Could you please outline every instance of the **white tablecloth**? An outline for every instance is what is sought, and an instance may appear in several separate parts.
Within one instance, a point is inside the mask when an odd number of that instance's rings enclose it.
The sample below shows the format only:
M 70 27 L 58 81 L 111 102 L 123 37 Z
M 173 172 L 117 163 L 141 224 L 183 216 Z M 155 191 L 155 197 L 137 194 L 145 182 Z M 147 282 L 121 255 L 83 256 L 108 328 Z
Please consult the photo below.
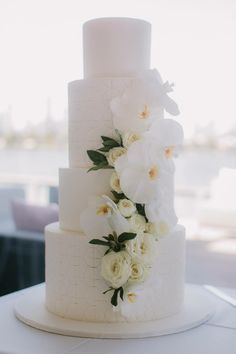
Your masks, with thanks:
M 14 303 L 19 293 L 16 293 L 0 298 L 0 354 L 96 354 L 104 354 L 108 353 L 115 354 L 141 354 L 145 353 L 150 354 L 236 354 L 236 308 L 235 308 L 212 295 L 212 300 L 216 307 L 216 313 L 209 322 L 198 327 L 181 333 L 153 338 L 125 340 L 89 339 L 63 336 L 51 334 L 32 328 L 22 323 L 15 318 L 13 311 Z M 236 289 L 223 289 L 236 298 Z

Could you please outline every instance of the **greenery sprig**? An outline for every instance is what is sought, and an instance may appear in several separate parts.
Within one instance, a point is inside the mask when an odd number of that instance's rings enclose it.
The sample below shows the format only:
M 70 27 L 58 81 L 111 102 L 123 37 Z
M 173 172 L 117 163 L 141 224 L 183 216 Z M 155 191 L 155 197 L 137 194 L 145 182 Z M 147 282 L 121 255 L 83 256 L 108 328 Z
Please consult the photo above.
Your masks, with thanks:
M 143 215 L 146 221 L 147 223 L 148 221 L 148 219 L 145 212 L 145 208 L 144 204 L 135 203 L 135 204 L 138 214 Z M 120 200 L 125 199 L 130 199 L 123 193 L 117 193 L 116 191 L 112 190 L 111 191 L 111 192 L 113 195 L 115 199 L 115 203 L 117 204 Z
M 93 239 L 89 241 L 90 244 L 104 246 L 108 247 L 104 255 L 105 255 L 112 251 L 115 252 L 119 252 L 125 249 L 125 243 L 126 241 L 134 239 L 137 235 L 136 233 L 126 232 L 121 233 L 118 237 L 115 231 L 113 234 L 109 234 L 108 236 L 103 236 L 104 240 L 100 239 Z M 118 297 L 120 296 L 121 300 L 123 300 L 124 289 L 121 287 L 117 288 L 109 287 L 109 289 L 102 293 L 105 294 L 110 291 L 114 291 L 112 296 L 111 299 L 111 303 L 114 307 L 118 305 Z
M 88 158 L 92 161 L 94 166 L 89 169 L 88 172 L 97 170 L 102 169 L 113 169 L 114 167 L 109 165 L 106 154 L 107 152 L 108 154 L 110 150 L 116 147 L 123 147 L 122 137 L 121 136 L 118 130 L 115 130 L 117 135 L 117 140 L 114 139 L 110 137 L 105 136 L 101 136 L 102 142 L 102 147 L 97 149 L 98 150 L 87 150 Z
M 121 233 L 118 237 L 117 235 L 114 231 L 113 234 L 108 234 L 110 235 L 106 236 L 101 237 L 105 240 L 99 239 L 93 239 L 88 242 L 91 244 L 103 246 L 109 247 L 108 248 L 105 253 L 105 255 L 112 251 L 115 252 L 119 252 L 125 249 L 125 242 L 127 241 L 135 238 L 137 234 L 135 233 L 129 232 L 125 232 Z
M 148 221 L 148 219 L 145 212 L 145 208 L 144 204 L 140 204 L 136 203 L 136 205 L 135 203 L 138 214 L 143 215 L 146 221 L 147 223 Z
M 124 199 L 128 199 L 125 195 L 124 193 L 117 193 L 116 191 L 112 190 L 111 191 L 111 192 L 113 195 L 115 199 L 114 203 L 115 201 L 116 205 L 119 201 L 120 200 Z
M 111 303 L 113 306 L 117 306 L 118 304 L 118 299 L 119 295 L 120 297 L 123 302 L 124 291 L 123 287 L 116 288 L 116 289 L 112 287 L 109 288 L 109 289 L 103 292 L 103 294 L 105 294 L 110 291 L 114 291 L 112 296 L 111 299 Z
M 101 169 L 113 169 L 113 167 L 109 165 L 107 158 L 104 154 L 99 152 L 100 151 L 92 150 L 87 150 L 87 153 L 91 161 L 93 162 L 94 166 L 89 169 L 88 172 L 91 171 L 93 171 Z

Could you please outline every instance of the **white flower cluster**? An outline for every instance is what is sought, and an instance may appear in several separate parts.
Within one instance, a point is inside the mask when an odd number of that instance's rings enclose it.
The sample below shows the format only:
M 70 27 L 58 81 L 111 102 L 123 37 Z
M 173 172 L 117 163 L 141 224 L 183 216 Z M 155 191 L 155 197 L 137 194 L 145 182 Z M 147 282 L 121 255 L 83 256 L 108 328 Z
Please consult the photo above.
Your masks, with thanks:
M 111 252 L 105 255 L 102 259 L 101 269 L 101 273 L 104 279 L 115 289 L 125 286 L 129 288 L 136 283 L 142 282 L 146 279 L 149 270 L 150 260 L 153 256 L 154 250 L 153 237 L 148 234 L 140 234 L 133 240 L 127 241 L 126 246 L 126 250 L 119 252 Z
M 134 203 L 127 199 L 123 199 L 116 205 L 109 197 L 105 196 L 95 198 L 91 200 L 88 208 L 83 211 L 80 216 L 81 226 L 87 236 L 101 237 L 101 235 L 108 235 L 114 232 L 119 235 L 125 232 L 134 232 L 138 235 L 132 240 L 126 241 L 124 250 L 119 252 L 112 251 L 102 257 L 101 273 L 104 279 L 109 282 L 110 286 L 115 289 L 125 285 L 132 284 L 143 281 L 148 273 L 150 262 L 154 257 L 155 243 L 154 238 L 149 234 L 145 232 L 146 220 L 140 215 L 135 213 L 136 209 Z
M 94 199 L 80 217 L 81 226 L 88 237 L 100 237 L 114 233 L 119 236 L 123 232 L 131 232 L 136 234 L 135 238 L 125 241 L 125 247 L 118 252 L 110 251 L 102 257 L 101 273 L 112 289 L 126 288 L 127 298 L 131 303 L 135 301 L 135 293 L 132 289 L 134 284 L 144 282 L 149 272 L 156 254 L 156 245 L 155 241 L 167 235 L 176 224 L 177 220 L 173 205 L 173 178 L 174 168 L 173 157 L 177 155 L 183 140 L 183 131 L 181 125 L 174 120 L 164 118 L 164 110 L 173 115 L 179 114 L 177 105 L 167 94 L 172 91 L 172 86 L 168 82 L 164 83 L 156 70 L 149 70 L 135 80 L 121 97 L 116 97 L 111 101 L 110 106 L 113 116 L 113 125 L 121 135 L 121 146 L 111 148 L 106 155 L 109 166 L 114 167 L 110 181 L 110 187 L 117 197 L 115 202 L 106 196 Z
M 136 203 L 144 205 L 146 216 L 149 222 L 145 226 L 146 231 L 152 233 L 156 238 L 160 238 L 169 233 L 172 228 L 176 225 L 177 221 L 173 205 L 173 178 L 174 168 L 173 157 L 177 155 L 183 141 L 183 130 L 180 124 L 174 120 L 163 118 L 163 114 L 164 110 L 173 115 L 179 114 L 178 106 L 167 94 L 172 91 L 172 86 L 168 82 L 164 83 L 156 70 L 149 70 L 135 80 L 133 84 L 125 91 L 121 97 L 117 97 L 112 100 L 110 105 L 113 115 L 113 121 L 115 128 L 121 132 L 123 139 L 123 145 L 126 151 L 116 159 L 114 165 L 116 178 L 119 188 L 129 200 L 131 200 L 135 206 Z M 137 217 L 132 217 L 131 222 L 134 226 L 134 221 Z M 139 223 L 145 222 L 139 218 Z

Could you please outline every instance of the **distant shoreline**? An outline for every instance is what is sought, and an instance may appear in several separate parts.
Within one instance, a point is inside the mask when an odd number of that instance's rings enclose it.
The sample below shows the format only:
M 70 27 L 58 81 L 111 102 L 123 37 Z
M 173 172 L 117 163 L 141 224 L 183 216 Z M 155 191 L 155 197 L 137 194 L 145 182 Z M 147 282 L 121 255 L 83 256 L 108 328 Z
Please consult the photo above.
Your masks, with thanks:
M 184 149 L 175 161 L 176 167 L 175 182 L 177 186 L 186 186 L 187 188 L 204 187 L 208 186 L 211 182 L 214 177 L 215 179 L 221 167 L 236 168 L 236 151 L 229 151 L 210 149 Z M 1 168 L 0 173 L 20 174 L 29 175 L 43 175 L 49 177 L 57 177 L 59 168 L 64 167 L 69 167 L 68 158 L 68 153 L 67 149 L 61 150 L 40 150 L 33 150 L 1 149 L 0 154 Z

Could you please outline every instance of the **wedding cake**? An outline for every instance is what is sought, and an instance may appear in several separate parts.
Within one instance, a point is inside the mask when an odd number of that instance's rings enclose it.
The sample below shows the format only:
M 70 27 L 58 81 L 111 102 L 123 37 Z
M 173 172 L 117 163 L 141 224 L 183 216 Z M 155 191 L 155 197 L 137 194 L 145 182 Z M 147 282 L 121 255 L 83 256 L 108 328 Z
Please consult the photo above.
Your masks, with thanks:
M 88 21 L 83 25 L 84 79 L 69 83 L 69 168 L 62 168 L 59 172 L 59 222 L 47 226 L 45 231 L 46 243 L 46 309 L 52 313 L 65 318 L 90 322 L 128 322 L 156 320 L 180 312 L 184 297 L 185 240 L 184 226 L 178 225 L 174 207 L 174 165 L 173 158 L 177 155 L 183 140 L 183 129 L 176 120 L 166 117 L 166 113 L 175 116 L 179 113 L 178 107 L 169 94 L 172 90 L 173 85 L 163 81 L 157 70 L 150 70 L 150 48 L 151 26 L 147 21 L 125 18 L 105 18 Z

